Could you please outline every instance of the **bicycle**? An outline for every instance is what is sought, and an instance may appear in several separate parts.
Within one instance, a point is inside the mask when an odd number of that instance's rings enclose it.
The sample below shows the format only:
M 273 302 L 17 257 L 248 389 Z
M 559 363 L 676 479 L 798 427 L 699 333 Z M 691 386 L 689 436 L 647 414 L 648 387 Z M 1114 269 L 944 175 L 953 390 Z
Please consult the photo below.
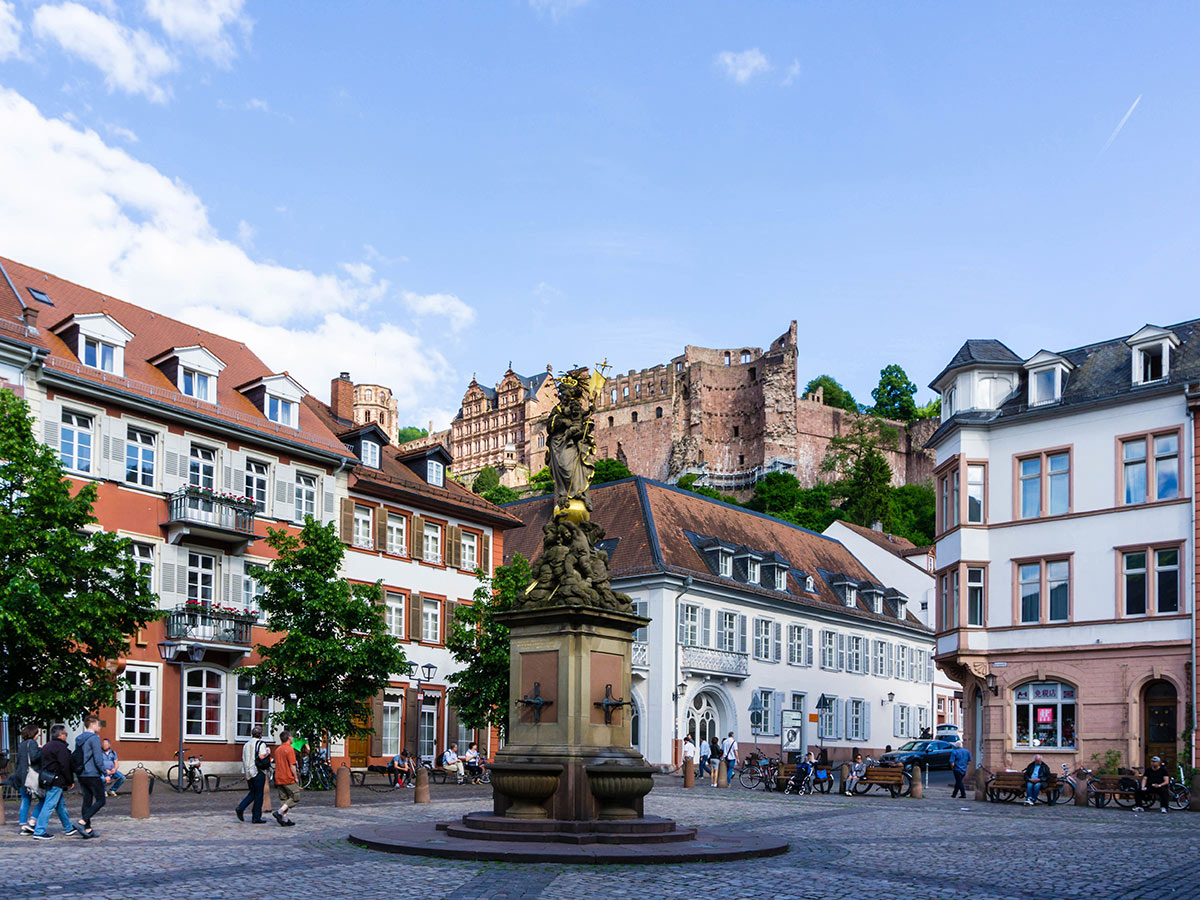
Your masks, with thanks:
M 180 776 L 181 763 L 173 764 L 168 770 L 166 780 L 170 787 L 178 792 L 191 790 L 197 793 L 201 793 L 208 789 L 205 777 L 201 769 L 202 755 L 189 756 L 185 760 L 182 755 L 190 752 L 189 748 L 185 748 L 176 754 L 181 760 L 183 767 L 182 780 Z
M 1078 784 L 1073 775 L 1068 764 L 1062 763 L 1063 776 L 1058 779 L 1055 791 L 1050 794 L 1050 801 L 1052 805 L 1069 803 L 1073 802 Z M 1093 800 L 1091 769 L 1079 769 L 1087 778 L 1089 802 Z
M 336 785 L 336 774 L 323 755 L 311 754 L 302 759 L 299 769 L 301 787 L 305 790 L 330 790 Z
M 749 758 L 739 774 L 739 781 L 744 788 L 751 789 L 756 788 L 761 782 L 767 791 L 772 790 L 779 772 L 779 760 L 768 757 L 762 757 L 754 755 Z

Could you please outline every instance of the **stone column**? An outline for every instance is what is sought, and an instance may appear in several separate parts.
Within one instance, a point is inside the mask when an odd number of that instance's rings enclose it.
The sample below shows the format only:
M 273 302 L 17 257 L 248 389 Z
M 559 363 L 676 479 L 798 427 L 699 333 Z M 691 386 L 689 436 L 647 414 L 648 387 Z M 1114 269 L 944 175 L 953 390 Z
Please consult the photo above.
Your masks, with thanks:
M 1076 782 L 1075 787 L 1073 802 L 1075 806 L 1088 806 L 1088 801 L 1087 780 L 1088 776 L 1081 768 L 1077 768 L 1073 774 Z
M 914 799 L 923 799 L 923 784 L 922 779 L 923 767 L 918 761 L 912 765 L 911 780 L 911 789 L 910 796 Z
M 693 788 L 695 784 L 695 769 L 693 760 L 689 758 L 684 763 L 684 788 Z
M 986 790 L 986 785 L 990 774 L 986 768 L 981 766 L 977 766 L 975 772 L 975 782 L 974 799 L 977 801 L 987 801 Z
M 130 817 L 136 819 L 150 818 L 149 796 L 149 776 L 147 770 L 139 766 L 132 771 L 130 779 L 132 785 L 131 798 L 131 808 Z
M 347 808 L 351 806 L 350 785 L 350 770 L 347 766 L 343 765 L 338 769 L 336 776 L 336 789 L 335 806 L 339 808 Z
M 418 765 L 416 769 L 414 796 L 414 803 L 424 804 L 431 803 L 428 774 L 428 770 L 422 765 Z
M 717 775 L 716 788 L 723 788 L 727 787 L 727 759 L 723 756 L 721 757 L 717 771 Z

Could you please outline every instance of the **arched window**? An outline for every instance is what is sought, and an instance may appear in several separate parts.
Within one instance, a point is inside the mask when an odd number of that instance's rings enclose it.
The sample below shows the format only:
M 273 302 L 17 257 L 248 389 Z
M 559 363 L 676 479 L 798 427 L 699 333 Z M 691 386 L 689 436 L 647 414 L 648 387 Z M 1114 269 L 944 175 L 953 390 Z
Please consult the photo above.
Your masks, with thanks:
M 631 420 L 634 424 L 638 422 L 638 414 L 635 410 L 631 414 Z
M 617 399 L 617 389 L 613 388 L 611 391 L 611 403 L 616 405 Z
M 702 740 L 708 740 L 710 744 L 720 740 L 719 716 L 713 696 L 706 691 L 701 691 L 693 699 L 688 708 L 686 733 L 692 734 L 697 743 Z
M 655 419 L 661 419 L 663 415 L 662 407 L 656 407 L 655 414 Z
M 614 423 L 614 418 L 613 416 L 609 416 L 607 420 L 608 425 L 609 427 L 613 427 Z
M 723 363 L 726 367 L 731 365 L 731 352 L 724 352 Z
M 366 402 L 371 402 L 373 399 L 373 391 L 370 389 L 365 389 L 363 393 L 363 397 Z
M 224 689 L 225 673 L 215 669 L 203 668 L 191 668 L 185 673 L 185 733 L 188 737 L 220 739 L 224 737 Z
M 1019 748 L 1072 748 L 1076 746 L 1076 690 L 1074 686 L 1058 682 L 1030 682 L 1017 687 L 1014 692 L 1014 745 Z

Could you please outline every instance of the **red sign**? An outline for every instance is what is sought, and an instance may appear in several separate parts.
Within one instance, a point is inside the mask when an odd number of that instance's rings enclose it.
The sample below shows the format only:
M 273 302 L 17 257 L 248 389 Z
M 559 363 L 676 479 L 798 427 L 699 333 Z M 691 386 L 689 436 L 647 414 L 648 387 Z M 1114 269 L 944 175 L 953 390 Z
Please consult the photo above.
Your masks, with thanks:
M 1054 711 L 1053 707 L 1039 707 L 1037 710 L 1037 724 L 1054 724 Z

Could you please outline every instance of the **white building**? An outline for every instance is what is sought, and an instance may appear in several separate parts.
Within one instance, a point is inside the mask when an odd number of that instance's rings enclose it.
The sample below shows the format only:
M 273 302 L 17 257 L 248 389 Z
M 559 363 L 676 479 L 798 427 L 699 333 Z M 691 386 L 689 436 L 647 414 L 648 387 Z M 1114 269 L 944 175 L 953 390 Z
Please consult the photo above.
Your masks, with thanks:
M 710 739 L 734 732 L 745 751 L 755 746 L 772 755 L 781 752 L 783 711 L 800 713 L 800 747 L 830 746 L 833 759 L 846 758 L 854 748 L 875 755 L 916 735 L 931 723 L 932 634 L 909 609 L 909 597 L 889 584 L 884 584 L 838 541 L 759 513 L 721 503 L 687 491 L 638 477 L 592 488 L 593 518 L 608 534 L 600 546 L 609 552 L 614 588 L 632 595 L 637 610 L 653 621 L 634 638 L 634 744 L 652 765 L 678 763 L 680 742 L 686 733 Z M 541 527 L 551 516 L 553 500 L 548 495 L 507 505 L 506 509 L 523 520 L 526 526 L 505 536 L 505 560 L 518 553 L 532 560 L 541 553 Z M 750 705 L 755 698 L 765 711 L 759 735 L 751 728 Z M 827 712 L 817 712 L 822 694 L 830 701 Z

